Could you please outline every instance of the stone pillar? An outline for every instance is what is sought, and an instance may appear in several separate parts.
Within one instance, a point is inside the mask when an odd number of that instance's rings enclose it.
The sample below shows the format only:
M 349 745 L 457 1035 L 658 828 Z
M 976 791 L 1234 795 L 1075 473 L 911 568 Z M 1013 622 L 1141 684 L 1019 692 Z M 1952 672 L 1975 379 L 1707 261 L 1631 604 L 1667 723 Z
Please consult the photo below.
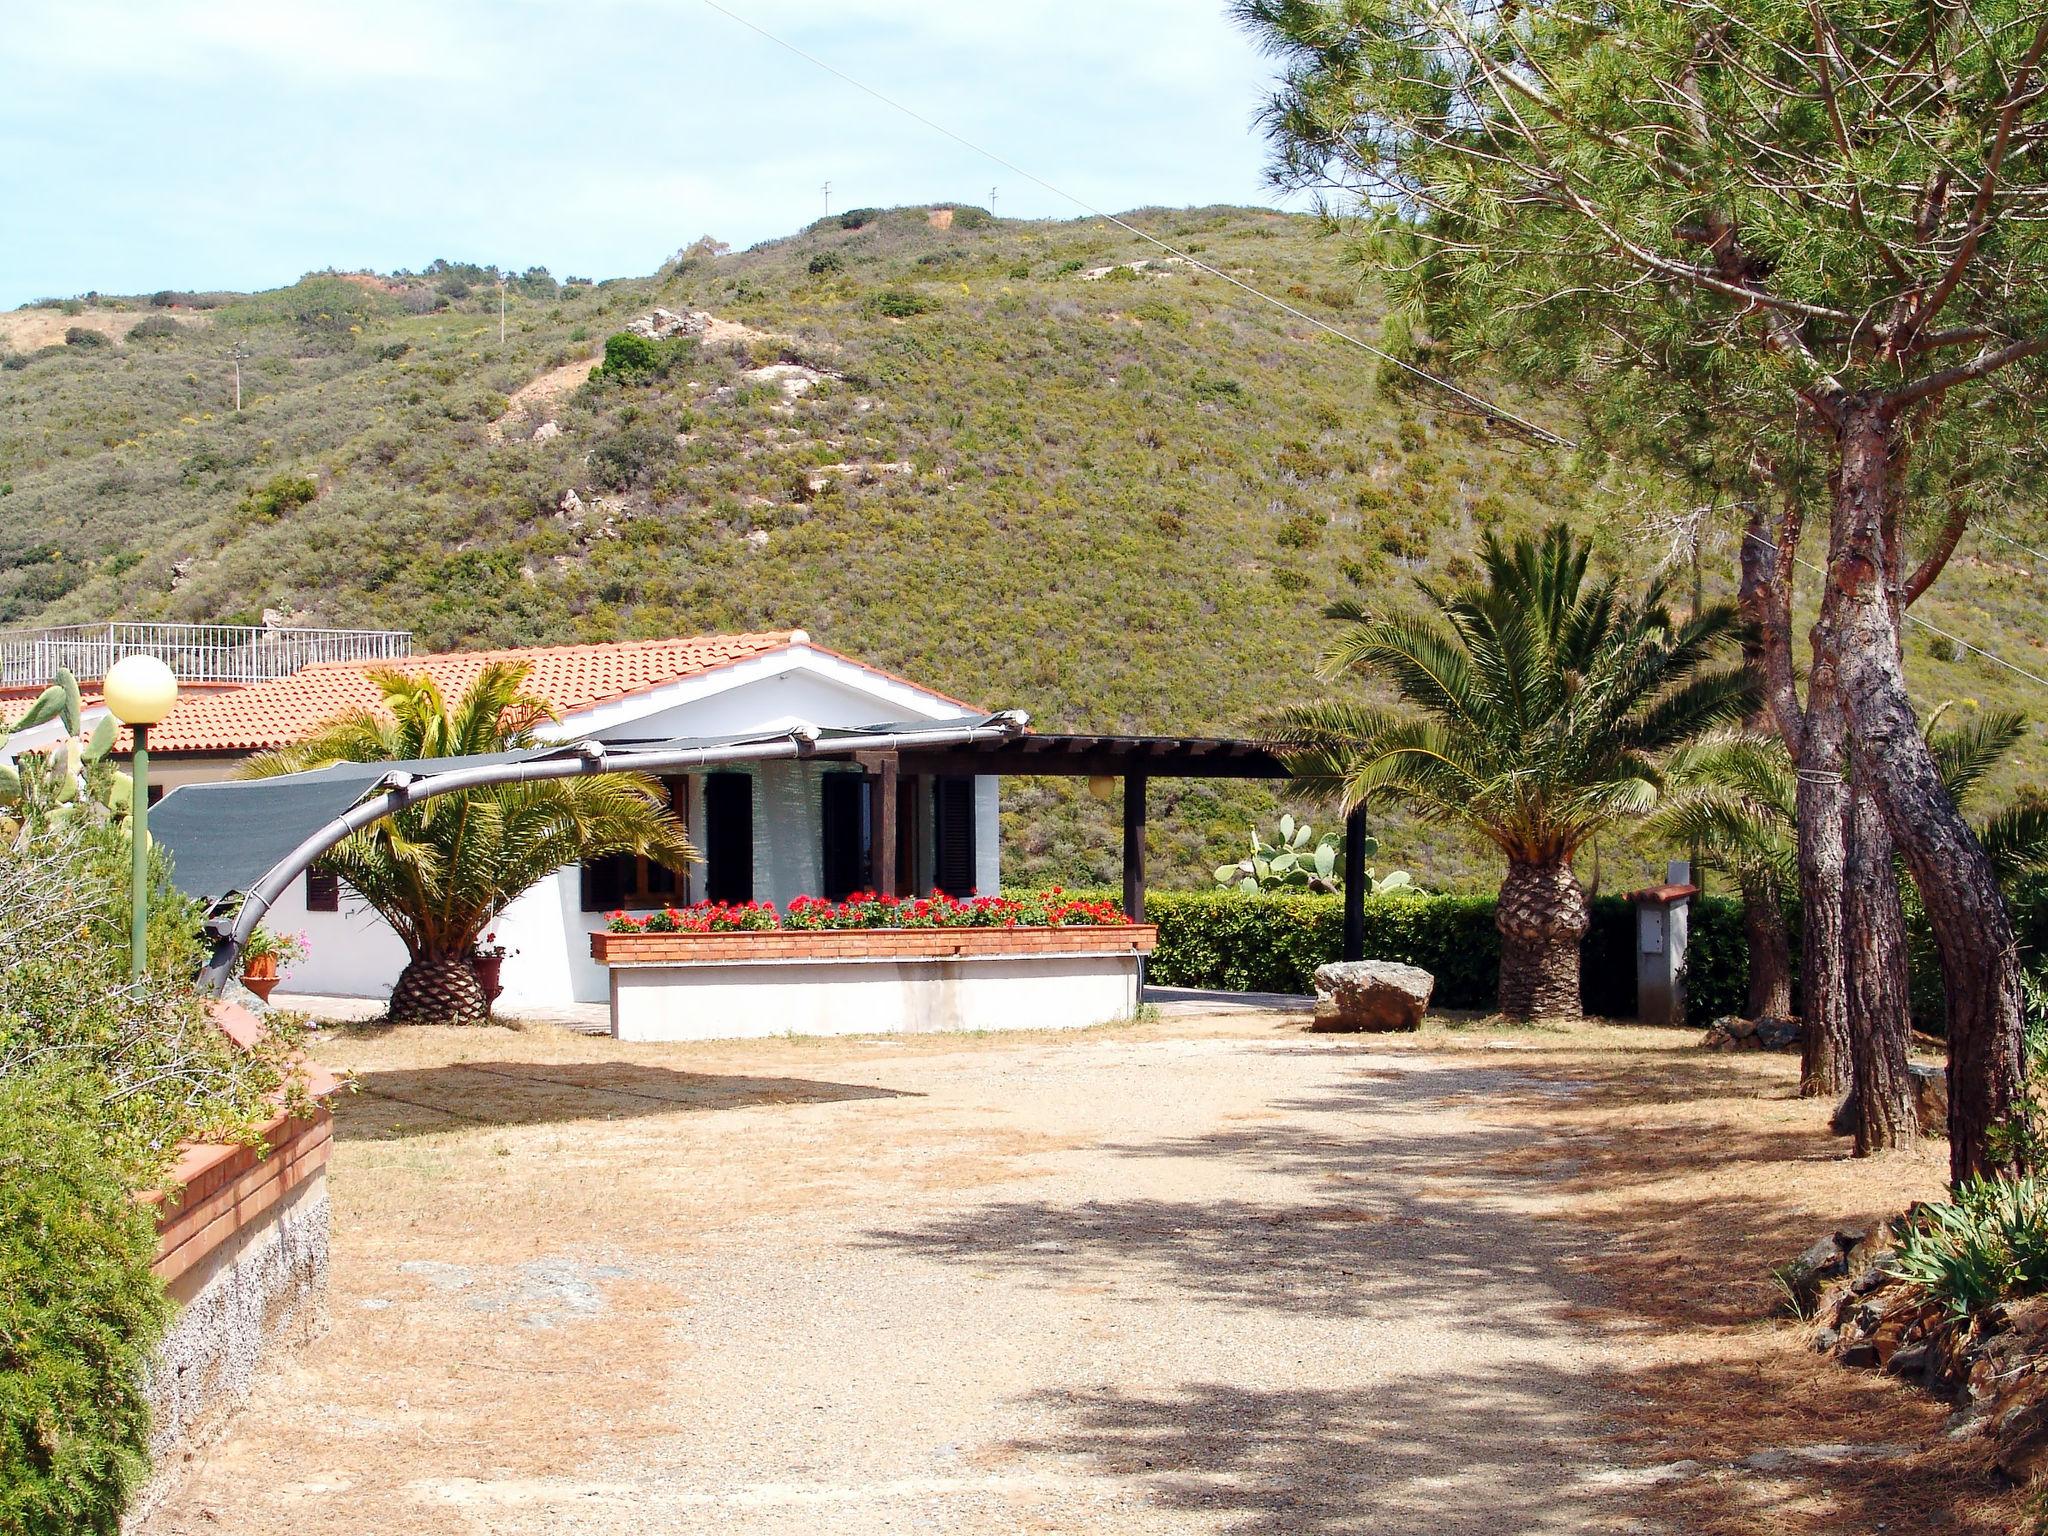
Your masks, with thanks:
M 1669 862 L 1665 884 L 1631 893 L 1630 898 L 1636 909 L 1637 1015 L 1641 1023 L 1663 1026 L 1682 1026 L 1685 1022 L 1683 975 L 1688 932 L 1689 902 L 1699 889 L 1690 882 L 1690 864 L 1682 859 Z

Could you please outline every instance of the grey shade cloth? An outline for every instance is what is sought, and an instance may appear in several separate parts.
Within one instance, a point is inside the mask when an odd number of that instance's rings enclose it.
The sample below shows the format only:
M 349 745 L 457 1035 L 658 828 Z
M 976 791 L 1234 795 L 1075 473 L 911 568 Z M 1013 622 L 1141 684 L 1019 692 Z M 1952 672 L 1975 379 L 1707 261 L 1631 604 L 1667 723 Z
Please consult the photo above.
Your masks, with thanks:
M 582 752 L 588 743 L 576 739 L 507 753 L 408 761 L 345 763 L 307 772 L 262 779 L 184 785 L 171 790 L 149 813 L 150 836 L 169 853 L 175 885 L 190 896 L 216 903 L 245 892 L 317 830 L 368 796 L 395 773 L 428 778 L 460 769 L 535 761 Z M 608 754 L 674 753 L 789 742 L 793 731 L 787 729 L 719 737 L 598 741 Z M 855 728 L 821 728 L 804 756 L 831 761 L 834 741 L 958 730 L 981 722 L 958 719 L 880 724 Z
M 241 892 L 293 851 L 300 841 L 365 797 L 396 771 L 424 776 L 460 767 L 526 761 L 555 754 L 553 747 L 512 753 L 407 762 L 344 763 L 308 772 L 263 779 L 180 785 L 149 810 L 149 835 L 171 858 L 173 883 L 187 895 L 214 902 Z

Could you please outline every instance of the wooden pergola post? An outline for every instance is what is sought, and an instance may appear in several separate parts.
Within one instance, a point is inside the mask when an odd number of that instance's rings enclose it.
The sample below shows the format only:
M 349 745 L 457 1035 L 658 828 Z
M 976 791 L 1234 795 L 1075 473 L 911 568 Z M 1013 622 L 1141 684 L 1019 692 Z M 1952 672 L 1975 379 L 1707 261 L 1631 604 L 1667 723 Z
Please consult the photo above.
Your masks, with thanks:
M 1348 962 L 1364 959 L 1364 899 L 1367 880 L 1366 866 L 1367 822 L 1365 809 L 1361 804 L 1346 815 L 1345 832 L 1343 907 L 1344 919 L 1342 958 Z
M 1145 856 L 1146 846 L 1146 800 L 1148 780 L 1145 774 L 1131 771 L 1124 776 L 1123 807 L 1123 903 L 1125 911 L 1134 922 L 1144 922 L 1146 888 Z
M 873 781 L 872 838 L 872 868 L 873 886 L 878 894 L 886 896 L 898 895 L 898 806 L 899 760 L 896 754 L 890 753 L 881 757 L 878 765 L 878 777 Z

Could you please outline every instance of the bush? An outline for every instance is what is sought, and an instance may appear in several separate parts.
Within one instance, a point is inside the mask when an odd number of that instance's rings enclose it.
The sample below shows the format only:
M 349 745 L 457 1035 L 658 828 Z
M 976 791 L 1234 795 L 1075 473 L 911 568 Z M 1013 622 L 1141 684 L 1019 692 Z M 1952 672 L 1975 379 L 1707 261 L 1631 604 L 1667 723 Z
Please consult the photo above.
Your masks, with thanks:
M 125 1169 L 104 1150 L 97 1128 L 109 1113 L 82 1081 L 39 1074 L 0 1080 L 0 1532 L 8 1536 L 70 1536 L 77 1532 L 116 1533 L 128 1499 L 147 1473 L 150 1413 L 141 1388 L 144 1369 L 171 1309 L 150 1268 L 157 1245 L 149 1209 L 134 1202 Z
M 630 332 L 615 333 L 606 340 L 604 358 L 593 371 L 592 380 L 609 379 L 628 385 L 665 377 L 696 359 L 700 349 L 698 338 L 691 336 L 678 336 L 659 341 Z
M 1147 919 L 1159 925 L 1159 945 L 1148 966 L 1148 979 L 1160 985 L 1303 994 L 1312 992 L 1315 967 L 1342 957 L 1342 895 L 1256 896 L 1233 892 L 1158 892 L 1147 896 Z M 1368 897 L 1365 906 L 1365 958 L 1416 964 L 1436 976 L 1435 1006 L 1492 1010 L 1498 987 L 1499 940 L 1492 896 L 1389 896 Z M 1698 1022 L 1739 1010 L 1746 999 L 1747 969 L 1739 902 L 1705 897 L 1692 905 L 1687 973 L 1688 1015 Z M 1635 908 L 1622 897 L 1600 897 L 1593 904 L 1593 922 L 1582 949 L 1582 994 L 1588 1015 L 1621 1018 L 1635 1016 Z
M 151 315 L 139 322 L 128 331 L 128 339 L 131 343 L 174 339 L 182 333 L 183 327 L 168 315 Z
M 890 318 L 910 318 L 936 310 L 941 306 L 936 299 L 914 291 L 900 288 L 889 288 L 868 299 L 867 307 L 875 314 Z
M 108 337 L 101 331 L 87 327 L 73 326 L 65 331 L 65 344 L 70 347 L 85 350 L 104 348 L 111 345 Z
M 845 264 L 843 258 L 836 251 L 825 251 L 812 256 L 807 264 L 807 272 L 812 276 L 828 276 L 842 271 Z
M 240 509 L 245 516 L 262 521 L 274 520 L 314 500 L 318 493 L 318 485 L 311 477 L 283 472 L 258 487 L 251 487 L 242 498 Z
M 677 454 L 673 433 L 643 422 L 626 426 L 600 440 L 590 451 L 589 461 L 594 477 L 611 489 L 626 490 L 644 482 Z

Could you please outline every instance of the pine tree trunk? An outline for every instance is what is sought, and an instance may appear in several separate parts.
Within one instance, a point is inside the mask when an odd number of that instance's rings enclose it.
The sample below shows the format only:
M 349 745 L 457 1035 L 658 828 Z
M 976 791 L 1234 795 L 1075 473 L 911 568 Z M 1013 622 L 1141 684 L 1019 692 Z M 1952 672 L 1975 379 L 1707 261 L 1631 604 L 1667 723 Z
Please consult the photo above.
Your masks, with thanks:
M 1802 925 L 1801 970 L 1802 1062 L 1800 1090 L 1802 1097 L 1839 1097 L 1850 1089 L 1853 1071 L 1847 1014 L 1843 890 L 1849 798 L 1844 776 L 1844 724 L 1835 686 L 1834 667 L 1817 649 L 1810 677 L 1796 793 L 1798 861 Z
M 1748 953 L 1749 971 L 1747 1009 L 1749 1018 L 1784 1017 L 1793 1014 L 1792 971 L 1789 936 L 1782 912 L 1770 888 L 1746 884 L 1742 891 L 1744 929 Z
M 1580 943 L 1591 921 L 1584 891 L 1567 863 L 1512 861 L 1497 900 L 1496 925 L 1502 939 L 1498 1000 L 1499 1011 L 1508 1018 L 1533 1019 L 1580 1018 L 1583 1011 L 1580 989 Z
M 488 1021 L 488 1002 L 466 952 L 453 955 L 415 957 L 407 964 L 393 991 L 388 1010 L 389 1021 L 395 1024 L 478 1025 Z
M 1839 461 L 1827 584 L 1816 634 L 1835 661 L 1856 766 L 1882 806 L 1885 821 L 1919 888 L 1940 953 L 1948 1012 L 1951 1179 L 2005 1172 L 1988 1145 L 1991 1130 L 2009 1118 L 2021 1089 L 2021 996 L 2013 927 L 1989 860 L 1951 801 L 1906 694 L 1896 618 L 1885 580 L 1894 563 L 1884 545 L 1893 467 L 1892 421 L 1882 403 L 1851 395 L 1836 402 Z
M 1855 1151 L 1858 1156 L 1910 1146 L 1918 1135 L 1917 1110 L 1909 1069 L 1910 1020 L 1905 929 L 1892 843 L 1873 793 L 1860 784 L 1852 787 L 1851 826 L 1844 892 L 1849 1021 L 1855 1085 Z

